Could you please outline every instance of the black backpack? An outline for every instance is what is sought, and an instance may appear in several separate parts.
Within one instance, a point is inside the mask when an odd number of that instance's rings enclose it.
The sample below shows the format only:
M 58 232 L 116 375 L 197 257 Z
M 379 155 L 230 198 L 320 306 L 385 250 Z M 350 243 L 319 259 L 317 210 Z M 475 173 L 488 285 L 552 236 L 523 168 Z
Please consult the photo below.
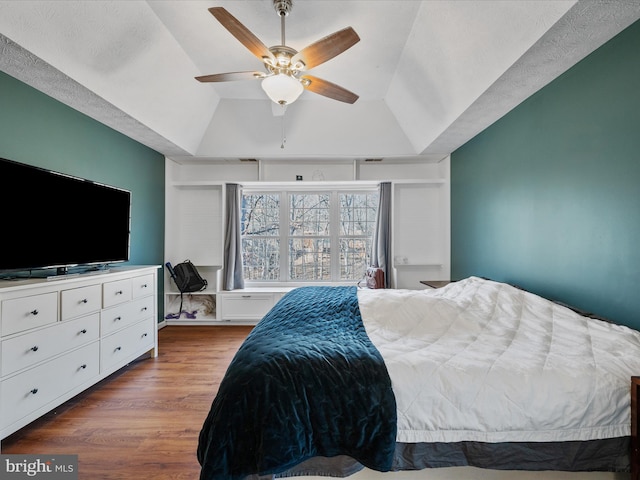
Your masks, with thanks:
M 177 264 L 174 268 L 168 261 L 166 266 L 178 289 L 181 293 L 190 292 L 195 292 L 203 290 L 208 286 L 207 280 L 202 278 L 196 268 L 191 262 L 190 260 L 185 260 L 184 262 Z
M 207 280 L 202 278 L 196 268 L 190 260 L 185 260 L 184 262 L 177 264 L 174 268 L 169 261 L 165 264 L 180 293 L 181 299 L 180 307 L 177 319 L 182 315 L 183 293 L 195 292 L 204 290 L 208 284 Z

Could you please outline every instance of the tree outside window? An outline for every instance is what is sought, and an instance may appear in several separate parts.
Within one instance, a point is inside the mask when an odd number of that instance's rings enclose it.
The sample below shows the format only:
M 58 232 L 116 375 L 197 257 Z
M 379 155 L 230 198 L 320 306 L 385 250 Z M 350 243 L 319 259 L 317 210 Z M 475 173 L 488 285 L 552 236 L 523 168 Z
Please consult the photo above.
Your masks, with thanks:
M 242 241 L 245 281 L 311 282 L 354 281 L 361 279 L 367 266 L 376 217 L 378 198 L 377 190 L 351 192 L 333 190 L 320 192 L 246 192 L 242 199 Z
M 241 219 L 242 253 L 243 257 L 243 273 L 246 281 L 257 280 L 279 280 L 280 273 L 280 194 L 244 194 L 242 198 Z

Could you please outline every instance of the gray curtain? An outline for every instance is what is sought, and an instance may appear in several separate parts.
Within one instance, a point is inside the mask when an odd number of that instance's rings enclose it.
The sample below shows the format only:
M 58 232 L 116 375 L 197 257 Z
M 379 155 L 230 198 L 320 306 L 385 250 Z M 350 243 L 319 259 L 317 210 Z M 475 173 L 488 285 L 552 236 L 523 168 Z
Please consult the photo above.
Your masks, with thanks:
M 372 242 L 371 263 L 372 266 L 381 268 L 384 272 L 385 288 L 390 288 L 391 284 L 390 274 L 391 268 L 391 182 L 384 182 L 379 184 L 379 202 L 375 229 Z
M 226 223 L 224 245 L 224 257 L 223 290 L 231 290 L 244 288 L 243 268 L 242 261 L 241 230 L 241 185 L 235 184 L 226 184 Z

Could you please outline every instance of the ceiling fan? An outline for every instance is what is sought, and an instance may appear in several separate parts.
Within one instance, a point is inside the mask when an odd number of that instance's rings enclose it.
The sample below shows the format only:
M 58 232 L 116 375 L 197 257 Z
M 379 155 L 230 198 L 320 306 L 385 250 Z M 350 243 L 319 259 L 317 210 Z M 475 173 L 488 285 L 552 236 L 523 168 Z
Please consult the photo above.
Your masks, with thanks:
M 201 82 L 220 82 L 251 79 L 262 79 L 262 88 L 275 103 L 285 106 L 295 101 L 305 89 L 314 93 L 339 101 L 352 104 L 359 98 L 356 94 L 331 82 L 303 73 L 337 56 L 358 42 L 360 38 L 350 26 L 314 42 L 299 52 L 285 44 L 285 18 L 292 10 L 292 0 L 273 0 L 274 7 L 281 20 L 281 44 L 269 48 L 223 7 L 208 8 L 209 12 L 239 41 L 264 63 L 266 72 L 252 71 L 233 72 L 200 76 L 195 79 Z

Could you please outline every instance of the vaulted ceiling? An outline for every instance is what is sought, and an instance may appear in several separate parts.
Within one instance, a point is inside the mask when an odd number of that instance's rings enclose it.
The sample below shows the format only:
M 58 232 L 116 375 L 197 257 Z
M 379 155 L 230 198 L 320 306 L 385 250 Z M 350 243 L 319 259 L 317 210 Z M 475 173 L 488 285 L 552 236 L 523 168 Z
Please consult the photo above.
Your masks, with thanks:
M 193 77 L 206 74 L 260 70 L 264 65 L 209 13 L 208 8 L 222 5 L 267 46 L 280 44 L 280 22 L 271 0 L 23 1 L 0 1 L 0 69 L 51 96 L 170 157 L 175 158 L 324 158 L 417 157 L 435 161 L 446 156 L 640 17 L 640 0 L 296 0 L 286 20 L 286 44 L 297 50 L 349 25 L 362 39 L 347 51 L 309 71 L 313 74 L 360 95 L 354 104 L 343 103 L 307 91 L 281 115 L 264 93 L 258 80 L 200 84 Z

